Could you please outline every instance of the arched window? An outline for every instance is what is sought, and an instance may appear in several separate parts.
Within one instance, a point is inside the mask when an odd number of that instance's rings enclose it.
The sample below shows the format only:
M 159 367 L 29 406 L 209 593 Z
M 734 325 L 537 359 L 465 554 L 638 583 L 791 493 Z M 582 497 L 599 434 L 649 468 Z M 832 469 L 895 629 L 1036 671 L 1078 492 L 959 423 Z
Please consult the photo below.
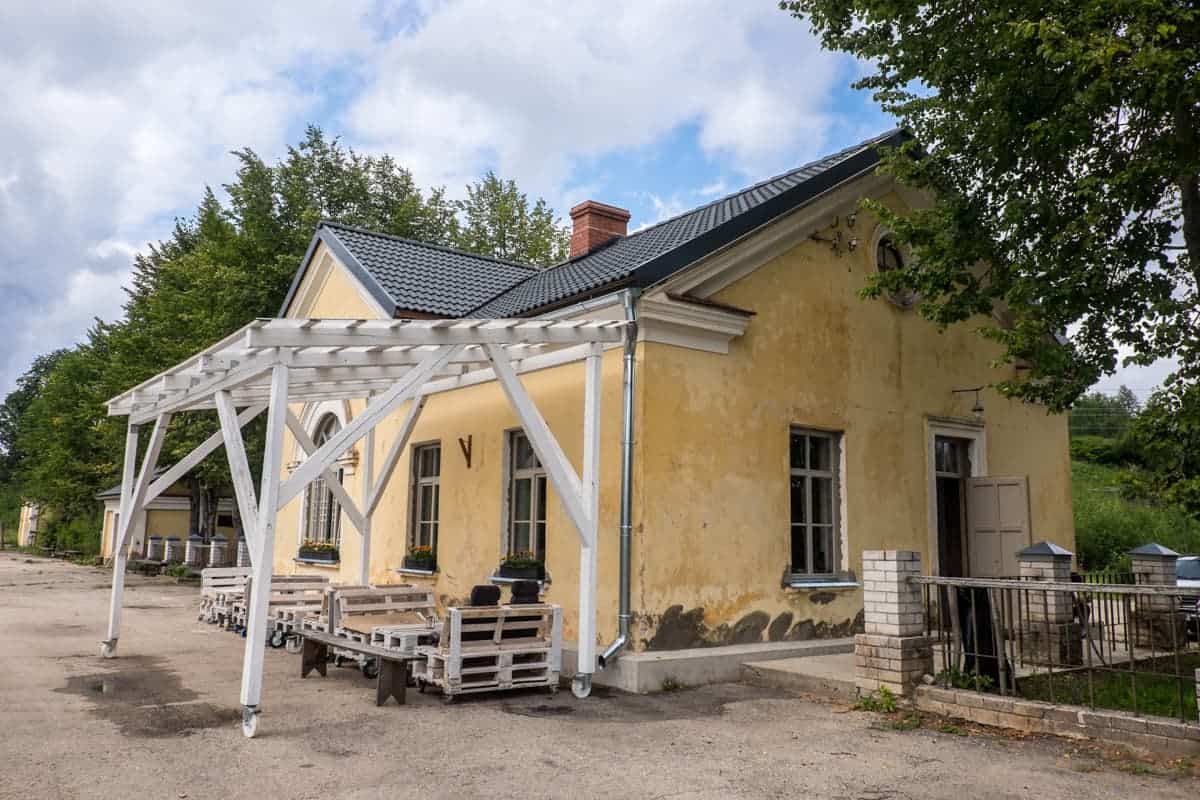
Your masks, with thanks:
M 325 477 L 320 476 L 307 486 L 304 507 L 304 526 L 303 539 L 308 541 L 338 545 L 340 538 L 340 507 L 326 483 Z M 335 414 L 327 414 L 320 419 L 313 435 L 314 441 L 318 448 L 325 444 L 340 428 L 340 424 Z M 340 484 L 343 477 L 343 469 L 338 467 L 335 474 Z
M 902 253 L 894 239 L 890 236 L 883 236 L 878 242 L 876 249 L 876 268 L 880 274 L 903 269 L 905 265 Z M 915 292 L 906 289 L 889 293 L 887 298 L 894 304 L 902 308 L 908 308 L 912 306 L 917 298 Z

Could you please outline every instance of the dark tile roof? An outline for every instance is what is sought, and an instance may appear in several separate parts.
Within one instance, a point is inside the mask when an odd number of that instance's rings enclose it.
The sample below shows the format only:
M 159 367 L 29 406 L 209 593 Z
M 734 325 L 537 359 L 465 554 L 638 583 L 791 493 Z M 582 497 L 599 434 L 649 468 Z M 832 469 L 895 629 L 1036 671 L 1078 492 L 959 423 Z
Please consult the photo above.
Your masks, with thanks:
M 368 273 L 387 296 L 396 311 L 410 311 L 449 317 L 462 316 L 490 298 L 530 276 L 536 270 L 528 266 L 330 222 L 322 222 L 319 227 L 344 248 L 356 264 Z
M 469 316 L 484 317 L 516 316 L 582 296 L 606 286 L 628 282 L 643 286 L 654 283 L 722 246 L 831 189 L 840 182 L 874 166 L 878 162 L 877 145 L 897 145 L 908 136 L 903 131 L 893 130 L 675 217 L 637 231 L 581 257 L 538 272 L 471 311 Z
M 909 137 L 904 131 L 893 130 L 616 240 L 585 255 L 542 270 L 528 266 L 325 221 L 321 222 L 284 303 L 281 315 L 287 312 L 317 245 L 323 241 L 390 315 L 409 311 L 436 316 L 494 318 L 524 315 L 563 304 L 624 285 L 650 286 L 768 222 L 822 195 L 842 182 L 871 169 L 878 163 L 877 145 L 897 145 Z

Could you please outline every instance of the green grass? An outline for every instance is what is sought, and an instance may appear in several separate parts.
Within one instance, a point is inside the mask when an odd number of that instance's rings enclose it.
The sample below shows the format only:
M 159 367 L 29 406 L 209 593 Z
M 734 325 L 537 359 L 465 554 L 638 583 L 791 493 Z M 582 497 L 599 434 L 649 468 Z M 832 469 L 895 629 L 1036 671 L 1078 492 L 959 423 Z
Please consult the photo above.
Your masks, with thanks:
M 1072 463 L 1074 516 L 1076 532 L 1076 555 L 1083 566 L 1090 570 L 1127 567 L 1126 555 L 1131 549 L 1153 541 L 1185 554 L 1200 553 L 1200 521 L 1175 508 L 1126 499 L 1120 494 L 1124 469 L 1074 459 Z
M 1125 711 L 1135 711 L 1145 714 L 1179 719 L 1179 683 L 1173 674 L 1145 674 L 1149 672 L 1174 672 L 1173 658 L 1142 659 L 1137 665 L 1139 671 L 1136 677 L 1137 702 L 1135 709 L 1131 675 L 1114 672 L 1094 672 L 1092 678 L 1095 704 L 1097 708 Z M 1019 679 L 1018 686 L 1020 695 L 1027 699 L 1089 706 L 1090 700 L 1087 672 L 1054 673 L 1052 680 L 1045 674 Z M 1185 719 L 1197 721 L 1197 701 L 1193 677 L 1195 668 L 1200 668 L 1200 654 L 1190 653 L 1180 656 L 1180 672 L 1184 676 L 1182 689 Z

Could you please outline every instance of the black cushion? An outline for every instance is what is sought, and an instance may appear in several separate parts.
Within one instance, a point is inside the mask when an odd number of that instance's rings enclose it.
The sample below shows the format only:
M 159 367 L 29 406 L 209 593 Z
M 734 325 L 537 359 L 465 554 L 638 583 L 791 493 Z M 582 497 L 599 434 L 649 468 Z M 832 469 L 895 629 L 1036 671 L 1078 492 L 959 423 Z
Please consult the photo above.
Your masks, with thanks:
M 539 585 L 537 581 L 529 580 L 517 580 L 511 586 L 511 604 L 534 604 L 539 602 Z
M 495 606 L 499 604 L 501 592 L 500 587 L 493 585 L 477 585 L 472 588 L 469 601 L 469 606 Z

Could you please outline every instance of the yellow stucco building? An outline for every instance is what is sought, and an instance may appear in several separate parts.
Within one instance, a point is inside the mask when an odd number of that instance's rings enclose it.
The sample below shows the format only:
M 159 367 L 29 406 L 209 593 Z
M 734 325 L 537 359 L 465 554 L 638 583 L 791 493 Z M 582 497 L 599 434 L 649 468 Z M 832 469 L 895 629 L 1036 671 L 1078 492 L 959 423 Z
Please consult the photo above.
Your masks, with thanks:
M 991 366 L 1001 351 L 966 324 L 941 332 L 914 312 L 910 297 L 863 300 L 858 294 L 875 270 L 893 268 L 906 257 L 878 222 L 857 209 L 866 196 L 903 208 L 921 201 L 875 173 L 878 143 L 895 143 L 891 133 L 628 235 L 628 212 L 591 201 L 575 207 L 571 260 L 543 271 L 323 222 L 293 284 L 282 315 L 293 318 L 494 317 L 624 318 L 630 305 L 637 321 L 632 417 L 630 649 L 641 651 L 847 636 L 861 623 L 860 561 L 863 550 L 910 549 L 922 552 L 926 571 L 952 575 L 1015 575 L 1015 552 L 1036 539 L 1074 547 L 1066 419 L 1000 396 L 987 387 L 1017 374 L 1012 366 Z M 429 584 L 442 604 L 461 603 L 475 584 L 506 581 L 520 569 L 544 570 L 544 596 L 564 607 L 568 638 L 574 636 L 580 555 L 574 533 L 498 384 L 483 383 L 430 397 L 375 511 L 368 573 L 371 582 Z M 359 580 L 361 541 L 324 482 L 316 481 L 280 511 L 274 552 L 276 573 L 318 572 L 348 583 Z M 622 349 L 615 345 L 603 357 L 598 631 L 602 646 L 616 635 L 619 602 L 623 385 Z M 521 377 L 576 469 L 582 461 L 583 365 L 574 362 Z M 337 401 L 292 407 L 317 445 L 363 410 L 364 401 Z M 353 498 L 365 496 L 360 473 L 365 440 L 339 460 L 335 476 Z M 408 409 L 402 406 L 375 431 L 373 462 L 381 465 Z M 296 440 L 286 439 L 288 471 L 305 457 Z
M 147 538 L 153 536 L 165 538 L 174 537 L 184 543 L 189 535 L 192 498 L 184 482 L 177 482 L 148 504 L 135 521 L 127 551 L 130 558 L 139 558 L 146 554 Z M 113 557 L 113 539 L 118 527 L 120 500 L 120 486 L 116 485 L 100 493 L 95 497 L 103 504 L 100 556 L 107 561 Z M 236 541 L 237 532 L 234 526 L 232 499 L 222 499 L 218 501 L 217 532 L 232 542 Z

